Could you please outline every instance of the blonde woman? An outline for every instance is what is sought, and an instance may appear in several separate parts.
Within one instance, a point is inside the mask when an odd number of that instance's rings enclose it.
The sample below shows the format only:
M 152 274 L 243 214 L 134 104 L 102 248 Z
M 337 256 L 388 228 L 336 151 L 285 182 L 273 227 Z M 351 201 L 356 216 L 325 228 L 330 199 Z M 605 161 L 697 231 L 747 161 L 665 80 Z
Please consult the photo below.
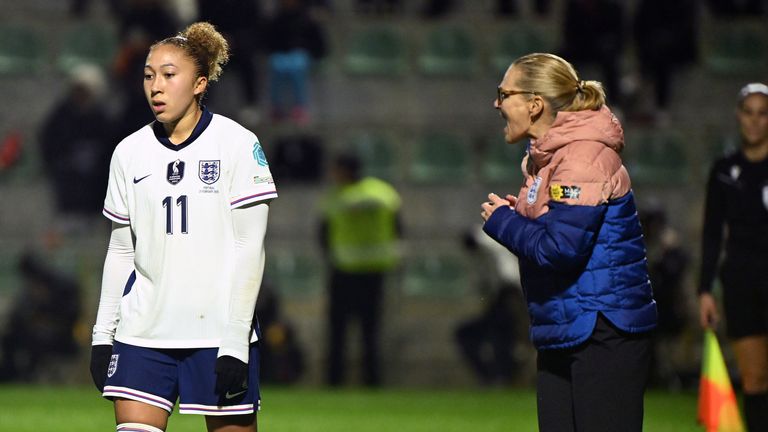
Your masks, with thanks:
M 529 137 L 530 143 L 522 166 L 525 182 L 518 194 L 500 197 L 492 193 L 481 207 L 485 232 L 518 256 L 521 278 L 531 320 L 530 336 L 538 351 L 537 368 L 537 396 L 539 427 L 541 431 L 642 431 L 643 400 L 650 360 L 650 331 L 656 326 L 657 316 L 647 271 L 645 250 L 629 177 L 620 157 L 624 142 L 622 126 L 606 105 L 601 83 L 593 81 L 582 81 L 568 62 L 556 55 L 535 53 L 519 58 L 509 67 L 498 89 L 494 106 L 505 122 L 505 141 L 510 144 Z

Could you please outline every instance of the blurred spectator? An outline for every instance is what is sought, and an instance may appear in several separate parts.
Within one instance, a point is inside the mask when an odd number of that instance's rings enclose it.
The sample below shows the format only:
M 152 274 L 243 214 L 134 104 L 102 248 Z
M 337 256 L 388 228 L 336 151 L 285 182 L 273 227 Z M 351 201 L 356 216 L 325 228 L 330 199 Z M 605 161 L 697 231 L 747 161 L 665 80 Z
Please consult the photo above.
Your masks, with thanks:
M 684 285 L 690 259 L 688 253 L 680 243 L 678 232 L 668 224 L 666 211 L 659 205 L 650 203 L 639 213 L 646 243 L 649 267 L 649 274 L 657 307 L 658 321 L 652 354 L 652 379 L 659 384 L 670 388 L 679 387 L 681 383 L 677 368 L 673 363 L 672 347 L 677 346 L 675 339 L 679 337 L 685 326 L 687 319 Z
M 121 40 L 134 32 L 139 31 L 147 35 L 152 43 L 156 42 L 164 38 L 169 34 L 173 34 L 178 32 L 180 28 L 167 4 L 161 0 L 114 0 L 113 12 L 118 23 L 119 33 Z
M 282 182 L 315 182 L 320 180 L 323 172 L 323 142 L 320 136 L 304 134 L 277 137 L 274 141 L 274 149 L 271 155 L 270 164 L 273 175 Z
M 320 229 L 320 244 L 326 254 L 330 266 L 329 297 L 329 338 L 328 383 L 335 386 L 342 384 L 344 378 L 347 329 L 353 319 L 360 320 L 364 365 L 363 383 L 368 386 L 378 386 L 381 382 L 379 366 L 379 342 L 381 313 L 385 276 L 398 265 L 398 240 L 401 235 L 399 216 L 401 200 L 397 192 L 387 182 L 371 177 L 361 177 L 361 162 L 356 156 L 345 154 L 336 157 L 332 166 L 334 185 L 322 202 L 322 219 Z
M 653 120 L 664 121 L 671 104 L 674 74 L 682 67 L 693 64 L 698 60 L 697 19 L 699 10 L 697 0 L 668 1 L 664 0 L 640 0 L 636 10 L 634 20 L 634 36 L 641 73 L 645 82 L 653 87 L 653 106 L 651 110 Z
M 115 136 L 119 138 L 127 136 L 154 120 L 154 116 L 148 108 L 148 103 L 141 87 L 144 67 L 146 59 L 146 54 L 153 42 L 149 34 L 138 28 L 132 31 L 122 41 L 112 67 L 113 78 L 116 85 L 115 96 L 119 102 L 118 113 L 120 120 L 116 125 Z
M 615 108 L 620 108 L 622 101 L 620 85 L 621 73 L 620 67 L 624 46 L 625 10 L 623 1 L 613 0 L 573 0 L 566 3 L 562 37 L 561 56 L 570 59 L 577 70 L 581 71 L 584 66 L 595 65 L 599 67 L 602 74 L 608 101 Z
M 254 117 L 250 119 L 240 118 L 241 122 L 255 121 L 258 116 L 259 88 L 260 74 L 257 65 L 257 56 L 262 47 L 261 42 L 262 36 L 260 32 L 263 27 L 263 21 L 260 3 L 256 0 L 197 0 L 199 15 L 199 20 L 211 23 L 222 33 L 230 44 L 231 54 L 228 64 L 229 70 L 238 75 L 243 91 L 244 105 L 240 117 Z M 209 97 L 215 102 L 216 86 L 209 91 Z M 217 112 L 223 111 L 218 108 Z
M 480 272 L 480 285 L 481 297 L 486 302 L 483 311 L 477 316 L 463 322 L 456 328 L 455 337 L 464 358 L 483 385 L 500 384 L 510 384 L 519 372 L 516 350 L 518 345 L 517 330 L 520 319 L 527 316 L 522 302 L 519 271 L 517 257 L 484 233 L 480 225 L 467 231 L 464 238 L 465 248 L 472 254 L 475 267 L 488 270 Z
M 259 345 L 260 365 L 260 380 L 265 383 L 286 384 L 294 383 L 299 379 L 305 370 L 304 355 L 298 343 L 294 328 L 282 315 L 278 294 L 271 283 L 265 279 L 262 284 L 256 308 L 256 315 L 261 333 L 261 340 Z
M 69 88 L 63 99 L 55 104 L 43 123 L 39 138 L 44 169 L 54 193 L 57 210 L 64 215 L 98 215 L 102 207 L 104 192 L 106 188 L 110 157 L 115 144 L 113 127 L 104 107 L 104 101 L 106 93 L 106 82 L 103 72 L 98 67 L 90 65 L 81 65 L 73 70 L 70 79 Z
M 270 98 L 273 120 L 279 121 L 289 115 L 293 121 L 302 124 L 308 122 L 309 74 L 313 62 L 325 56 L 326 52 L 325 36 L 320 25 L 310 16 L 308 8 L 302 0 L 279 0 L 279 6 L 274 16 L 268 20 L 265 33 L 265 41 L 269 55 L 270 81 Z
M 10 310 L 10 319 L 0 339 L 0 381 L 16 380 L 23 381 L 33 381 L 41 366 L 56 356 L 70 357 L 77 354 L 78 346 L 73 333 L 81 310 L 79 287 L 75 280 L 48 267 L 32 253 L 25 253 L 19 260 L 18 269 L 22 282 L 21 289 Z

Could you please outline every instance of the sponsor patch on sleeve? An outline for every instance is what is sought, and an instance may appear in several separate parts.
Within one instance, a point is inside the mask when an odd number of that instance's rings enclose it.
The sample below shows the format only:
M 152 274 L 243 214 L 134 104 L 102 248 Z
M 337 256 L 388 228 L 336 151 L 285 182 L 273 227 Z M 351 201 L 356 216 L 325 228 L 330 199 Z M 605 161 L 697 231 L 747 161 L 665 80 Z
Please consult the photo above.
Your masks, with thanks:
M 253 178 L 254 184 L 261 184 L 265 183 L 270 184 L 274 184 L 274 179 L 270 176 L 254 176 Z
M 576 200 L 579 199 L 581 192 L 581 188 L 578 186 L 566 186 L 558 184 L 550 184 L 550 196 L 553 200 L 558 201 L 568 199 L 572 199 Z

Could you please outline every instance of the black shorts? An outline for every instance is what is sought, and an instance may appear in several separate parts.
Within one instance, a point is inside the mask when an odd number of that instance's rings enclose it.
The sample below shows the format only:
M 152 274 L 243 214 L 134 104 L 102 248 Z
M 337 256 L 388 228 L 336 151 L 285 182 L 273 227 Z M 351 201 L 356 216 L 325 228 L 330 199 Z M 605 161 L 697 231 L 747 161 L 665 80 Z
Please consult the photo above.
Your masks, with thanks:
M 764 262 L 757 266 L 740 263 L 725 262 L 721 270 L 720 277 L 723 287 L 723 302 L 726 326 L 726 333 L 729 338 L 736 339 L 748 336 L 768 334 L 768 275 L 765 268 L 768 262 Z

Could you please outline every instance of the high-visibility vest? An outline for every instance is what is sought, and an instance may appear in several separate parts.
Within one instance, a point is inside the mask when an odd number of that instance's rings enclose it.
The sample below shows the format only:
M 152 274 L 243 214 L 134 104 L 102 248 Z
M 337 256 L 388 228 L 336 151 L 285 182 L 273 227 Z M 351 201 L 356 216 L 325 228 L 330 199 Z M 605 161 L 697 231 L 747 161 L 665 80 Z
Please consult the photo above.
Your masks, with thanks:
M 396 219 L 401 203 L 400 197 L 393 187 L 381 180 L 371 177 L 367 177 L 357 182 L 341 186 L 330 192 L 324 203 L 324 212 L 327 222 L 329 247 L 333 264 L 337 269 L 348 272 L 378 272 L 390 270 L 398 264 L 399 257 Z

